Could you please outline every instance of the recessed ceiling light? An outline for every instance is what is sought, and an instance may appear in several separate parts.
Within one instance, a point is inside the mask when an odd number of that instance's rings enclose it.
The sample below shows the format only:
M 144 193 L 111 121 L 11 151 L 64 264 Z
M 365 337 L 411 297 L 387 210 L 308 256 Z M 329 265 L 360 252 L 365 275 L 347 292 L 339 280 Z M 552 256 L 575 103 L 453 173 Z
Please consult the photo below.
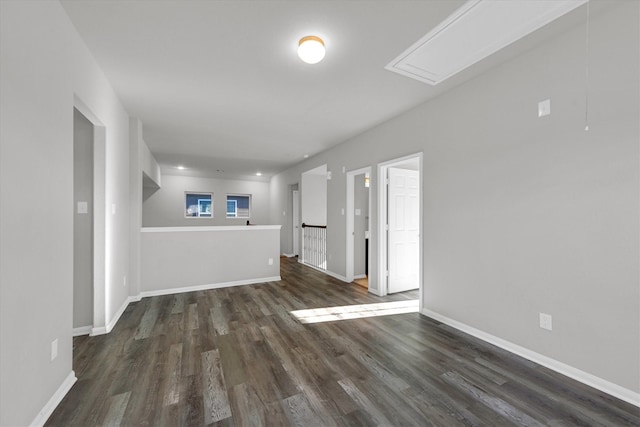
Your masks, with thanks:
M 261 172 L 257 172 L 256 175 L 257 176 L 262 176 L 262 173 Z
M 176 169 L 180 170 L 184 170 L 185 168 L 184 166 L 180 165 L 176 167 L 178 168 Z
M 305 157 L 305 159 L 309 157 L 308 153 L 307 155 L 306 153 L 303 157 L 304 159 Z
M 325 48 L 323 40 L 319 37 L 315 36 L 306 36 L 299 40 L 299 44 L 297 52 L 300 59 L 306 63 L 311 64 L 315 64 L 319 62 L 324 58 L 325 54 Z

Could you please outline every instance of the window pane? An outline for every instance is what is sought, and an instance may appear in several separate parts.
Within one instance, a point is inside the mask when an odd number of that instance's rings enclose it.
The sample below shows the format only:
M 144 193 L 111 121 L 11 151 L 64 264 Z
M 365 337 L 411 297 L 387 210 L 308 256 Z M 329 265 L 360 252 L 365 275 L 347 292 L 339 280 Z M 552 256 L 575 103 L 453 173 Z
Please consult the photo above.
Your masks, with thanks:
M 227 218 L 250 218 L 250 203 L 251 195 L 242 195 L 228 194 L 227 197 Z
M 237 201 L 235 200 L 231 200 L 227 199 L 227 218 L 233 218 L 237 217 Z
M 213 214 L 212 193 L 185 193 L 185 217 L 199 218 L 212 218 Z

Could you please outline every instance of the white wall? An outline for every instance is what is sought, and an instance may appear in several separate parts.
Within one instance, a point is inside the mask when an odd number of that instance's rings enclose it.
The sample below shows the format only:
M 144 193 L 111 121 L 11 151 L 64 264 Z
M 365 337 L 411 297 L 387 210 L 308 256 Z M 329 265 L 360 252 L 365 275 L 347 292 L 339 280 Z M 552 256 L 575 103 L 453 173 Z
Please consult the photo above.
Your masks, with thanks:
M 269 281 L 280 280 L 280 251 L 279 242 L 280 226 L 267 226 L 263 226 L 144 228 L 141 234 L 142 245 L 141 268 L 141 290 L 143 296 L 163 294 L 228 286 L 236 284 L 259 283 Z
M 129 280 L 129 297 L 135 299 L 139 296 L 141 279 L 140 272 L 141 241 L 140 232 L 142 225 L 142 204 L 144 193 L 149 187 L 142 187 L 146 184 L 153 186 L 151 190 L 156 191 L 160 182 L 160 168 L 143 139 L 143 124 L 138 118 L 130 118 L 129 132 L 130 146 L 130 188 L 129 192 L 130 198 L 130 257 Z
M 0 425 L 24 425 L 45 420 L 49 400 L 60 396 L 73 381 L 72 364 L 73 263 L 73 118 L 74 94 L 90 109 L 106 128 L 106 174 L 104 191 L 106 195 L 105 230 L 106 271 L 100 300 L 103 324 L 109 323 L 130 292 L 121 285 L 129 267 L 129 183 L 128 118 L 107 80 L 84 45 L 60 4 L 53 1 L 0 1 L 0 158 L 0 346 Z M 57 338 L 59 343 L 57 359 L 50 361 L 51 344 Z M 35 196 L 43 209 L 20 209 L 32 205 Z M 116 214 L 111 214 L 111 205 L 116 204 Z
M 251 207 L 250 220 L 252 224 L 269 224 L 269 183 L 257 181 L 225 180 L 197 177 L 162 175 L 162 187 L 145 200 L 143 204 L 142 222 L 144 227 L 206 226 L 219 225 L 245 225 L 247 219 L 226 218 L 226 194 L 251 194 Z M 185 192 L 196 192 L 213 193 L 214 218 L 185 218 Z
M 543 355 L 601 379 L 630 396 L 640 393 L 640 339 L 639 215 L 640 173 L 639 156 L 639 2 L 608 2 L 591 17 L 590 90 L 590 132 L 584 132 L 584 22 L 568 32 L 544 43 L 439 97 L 272 178 L 272 221 L 281 221 L 287 185 L 298 181 L 302 172 L 325 163 L 335 172 L 328 183 L 328 270 L 345 275 L 345 217 L 340 214 L 346 203 L 346 176 L 337 171 L 354 169 L 423 151 L 424 308 Z M 372 174 L 372 252 L 377 254 L 377 178 L 375 168 Z M 538 312 L 553 314 L 553 332 L 538 328 Z M 553 115 L 538 119 L 537 102 L 550 97 Z M 376 283 L 377 259 L 373 258 L 369 281 Z
M 148 147 L 145 142 L 141 138 L 142 142 L 140 148 L 141 152 L 140 153 L 141 158 L 140 159 L 142 171 L 147 177 L 150 182 L 148 183 L 157 187 L 161 187 L 161 169 L 155 158 Z
M 325 174 L 306 173 L 302 175 L 301 196 L 301 222 L 312 225 L 326 225 L 327 217 L 327 180 Z

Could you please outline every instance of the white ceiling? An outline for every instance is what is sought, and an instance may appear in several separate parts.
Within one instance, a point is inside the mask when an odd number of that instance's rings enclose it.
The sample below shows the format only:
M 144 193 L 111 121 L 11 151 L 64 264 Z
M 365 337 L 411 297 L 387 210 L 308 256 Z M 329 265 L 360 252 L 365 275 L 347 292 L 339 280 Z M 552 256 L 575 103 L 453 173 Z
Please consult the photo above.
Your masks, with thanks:
M 385 1 L 381 0 L 261 1 L 180 0 L 170 1 L 144 0 L 62 0 L 62 4 L 131 116 L 141 119 L 144 126 L 144 139 L 163 169 L 163 173 L 268 180 L 270 176 L 302 160 L 305 154 L 313 155 L 337 144 L 440 94 L 578 22 L 577 16 L 565 17 L 435 87 L 384 70 L 385 65 L 463 4 L 463 0 Z M 323 37 L 327 48 L 326 58 L 317 65 L 304 64 L 296 56 L 297 40 L 311 34 Z M 177 171 L 177 164 L 187 166 L 187 171 Z M 264 176 L 254 177 L 259 170 Z

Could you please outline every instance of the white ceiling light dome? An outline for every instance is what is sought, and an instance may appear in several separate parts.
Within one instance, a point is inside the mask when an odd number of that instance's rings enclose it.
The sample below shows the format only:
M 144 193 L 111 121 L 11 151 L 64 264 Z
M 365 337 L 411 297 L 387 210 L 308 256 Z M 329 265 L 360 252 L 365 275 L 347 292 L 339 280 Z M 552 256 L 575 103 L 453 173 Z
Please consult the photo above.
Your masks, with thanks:
M 325 46 L 323 41 L 320 37 L 316 36 L 306 36 L 300 39 L 298 48 L 297 52 L 300 59 L 306 63 L 311 64 L 315 64 L 319 62 L 324 58 L 325 54 Z

